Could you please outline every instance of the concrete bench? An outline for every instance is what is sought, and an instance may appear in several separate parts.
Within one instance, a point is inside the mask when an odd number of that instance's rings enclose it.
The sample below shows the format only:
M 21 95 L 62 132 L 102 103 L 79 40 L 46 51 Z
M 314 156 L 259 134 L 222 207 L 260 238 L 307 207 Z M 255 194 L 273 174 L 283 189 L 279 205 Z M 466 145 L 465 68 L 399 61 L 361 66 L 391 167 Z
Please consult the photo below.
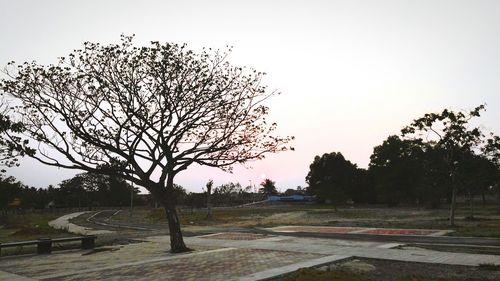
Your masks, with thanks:
M 15 242 L 0 243 L 0 256 L 1 254 L 1 249 L 11 247 L 21 247 L 31 245 L 37 245 L 37 254 L 48 254 L 52 252 L 52 243 L 61 243 L 68 242 L 81 241 L 81 249 L 90 249 L 94 248 L 95 244 L 95 239 L 98 238 L 94 235 L 89 235 L 85 236 L 72 237 L 56 238 L 53 239 L 49 238 L 40 238 L 36 240 Z

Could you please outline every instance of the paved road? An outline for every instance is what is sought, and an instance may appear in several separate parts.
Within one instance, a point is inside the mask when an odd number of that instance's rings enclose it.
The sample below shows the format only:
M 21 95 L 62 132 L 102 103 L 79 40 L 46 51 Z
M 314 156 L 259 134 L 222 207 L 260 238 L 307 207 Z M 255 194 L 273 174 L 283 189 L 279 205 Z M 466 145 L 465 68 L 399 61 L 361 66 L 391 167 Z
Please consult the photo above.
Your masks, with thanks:
M 111 227 L 121 228 L 125 228 L 137 230 L 164 230 L 168 228 L 164 225 L 146 224 L 128 223 L 130 222 L 111 220 L 112 216 L 121 211 L 117 210 L 105 210 L 103 211 L 98 211 L 92 216 L 87 219 L 88 222 L 93 223 L 97 225 L 101 225 Z
M 72 233 L 84 235 L 96 235 L 101 234 L 112 233 L 112 231 L 104 230 L 97 230 L 90 228 L 77 225 L 69 222 L 69 220 L 77 217 L 88 212 L 76 212 L 78 213 L 73 213 L 62 216 L 48 223 L 52 228 L 65 230 Z

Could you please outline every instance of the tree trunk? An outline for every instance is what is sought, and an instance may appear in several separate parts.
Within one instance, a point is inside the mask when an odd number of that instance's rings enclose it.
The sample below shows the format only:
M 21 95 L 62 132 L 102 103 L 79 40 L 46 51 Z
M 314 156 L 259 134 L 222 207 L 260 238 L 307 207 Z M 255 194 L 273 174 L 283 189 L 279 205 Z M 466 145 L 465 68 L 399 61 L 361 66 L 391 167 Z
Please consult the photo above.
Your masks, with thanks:
M 211 203 L 207 202 L 207 214 L 206 218 L 208 219 L 212 219 L 213 217 Z
M 175 196 L 173 192 L 173 176 L 168 176 L 166 186 L 166 192 L 161 192 L 159 195 L 161 199 L 161 202 L 165 210 L 168 223 L 170 240 L 171 248 L 171 253 L 180 253 L 184 252 L 191 251 L 185 244 L 183 240 L 180 223 L 177 213 L 176 208 L 176 200 Z
M 497 183 L 497 213 L 500 214 L 500 185 L 499 187 Z
M 454 219 L 455 219 L 456 201 L 456 196 L 457 192 L 456 187 L 453 187 L 452 190 L 452 195 L 450 207 L 449 221 L 449 225 L 451 226 L 455 226 Z
M 165 209 L 166 215 L 168 222 L 169 231 L 171 248 L 171 253 L 179 253 L 183 252 L 192 251 L 184 243 L 179 221 L 175 207 L 176 206 L 166 206 Z
M 473 201 L 474 197 L 472 193 L 470 191 L 469 196 L 470 212 L 470 219 L 474 219 L 474 214 Z
M 455 226 L 455 221 L 456 203 L 456 199 L 458 191 L 457 189 L 458 189 L 456 181 L 456 168 L 457 161 L 453 161 L 454 157 L 453 156 L 453 151 L 452 151 L 448 158 L 448 162 L 450 169 L 451 185 L 452 191 L 450 208 L 449 219 L 449 225 L 451 226 Z

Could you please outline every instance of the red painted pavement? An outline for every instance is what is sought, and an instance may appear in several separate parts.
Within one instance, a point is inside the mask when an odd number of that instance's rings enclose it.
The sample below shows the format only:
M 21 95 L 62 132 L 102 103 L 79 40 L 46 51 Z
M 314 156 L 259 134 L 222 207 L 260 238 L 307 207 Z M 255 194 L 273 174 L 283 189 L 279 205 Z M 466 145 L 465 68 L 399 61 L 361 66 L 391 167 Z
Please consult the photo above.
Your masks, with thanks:
M 276 232 L 301 232 L 324 233 L 350 233 L 363 234 L 386 235 L 411 235 L 424 236 L 436 234 L 438 232 L 443 231 L 441 230 L 417 229 L 404 229 L 382 228 L 373 228 L 351 227 L 326 227 L 317 226 L 319 227 L 307 226 L 283 226 L 273 230 Z

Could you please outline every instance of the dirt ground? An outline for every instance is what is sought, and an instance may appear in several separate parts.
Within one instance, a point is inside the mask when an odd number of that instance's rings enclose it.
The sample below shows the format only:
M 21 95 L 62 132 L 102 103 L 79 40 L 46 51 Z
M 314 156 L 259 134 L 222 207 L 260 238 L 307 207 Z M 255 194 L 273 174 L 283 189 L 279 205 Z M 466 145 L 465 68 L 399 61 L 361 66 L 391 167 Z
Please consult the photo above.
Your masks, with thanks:
M 418 263 L 371 259 L 365 259 L 357 258 L 352 260 L 333 264 L 318 269 L 322 271 L 346 271 L 354 273 L 358 275 L 363 279 L 373 281 L 397 281 L 401 280 L 410 281 L 418 281 L 422 280 L 437 281 L 460 281 L 464 280 L 471 281 L 487 281 L 491 280 L 496 281 L 500 280 L 500 268 L 476 267 L 436 264 Z M 291 278 L 292 274 L 279 278 L 274 281 L 301 280 L 301 278 Z
M 443 207 L 439 209 L 411 208 L 400 207 L 396 208 L 389 208 L 378 206 L 356 206 L 345 208 L 340 208 L 336 212 L 331 206 L 314 204 L 276 204 L 250 208 L 217 208 L 213 210 L 214 217 L 210 220 L 206 220 L 206 210 L 202 209 L 188 210 L 180 210 L 179 215 L 184 231 L 196 230 L 201 232 L 203 228 L 218 227 L 239 227 L 243 228 L 256 227 L 266 227 L 282 225 L 313 225 L 374 227 L 432 229 L 451 229 L 455 231 L 449 235 L 462 236 L 500 237 L 500 218 L 495 205 L 477 206 L 475 219 L 468 219 L 468 210 L 466 206 L 460 206 L 457 211 L 455 227 L 450 228 L 448 224 L 448 209 Z M 166 226 L 163 209 L 139 209 L 135 210 L 131 219 L 127 211 L 123 211 L 112 218 L 119 221 L 131 221 L 137 223 L 153 224 Z

